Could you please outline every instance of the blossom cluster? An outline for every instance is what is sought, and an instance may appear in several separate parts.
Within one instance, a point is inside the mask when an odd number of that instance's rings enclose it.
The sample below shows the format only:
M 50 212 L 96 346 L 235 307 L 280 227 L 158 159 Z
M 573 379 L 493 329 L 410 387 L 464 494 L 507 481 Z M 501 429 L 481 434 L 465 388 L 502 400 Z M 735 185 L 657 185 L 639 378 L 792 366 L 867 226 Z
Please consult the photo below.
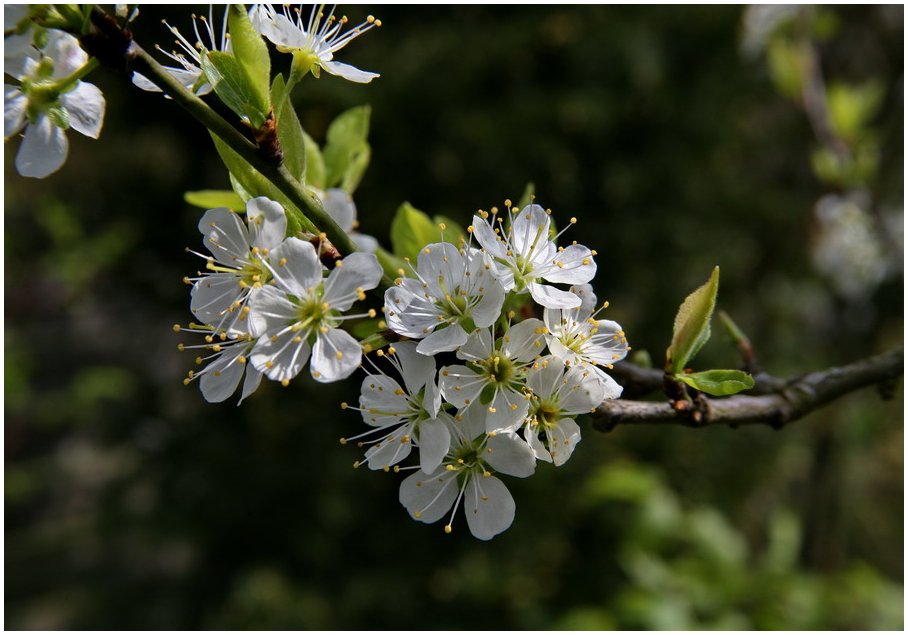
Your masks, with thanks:
M 246 372 L 240 401 L 250 395 L 264 377 L 287 385 L 311 359 L 310 373 L 320 383 L 345 379 L 361 366 L 365 373 L 357 406 L 341 405 L 359 411 L 368 430 L 341 440 L 366 449 L 361 463 L 374 470 L 414 472 L 400 484 L 400 501 L 414 519 L 430 523 L 452 513 L 444 528 L 449 532 L 461 500 L 472 535 L 487 540 L 510 527 L 516 504 L 498 474 L 523 478 L 533 474 L 538 460 L 560 466 L 570 458 L 582 435 L 576 417 L 621 394 L 621 388 L 605 371 L 630 350 L 620 325 L 597 317 L 608 303 L 598 306 L 590 282 L 596 271 L 593 251 L 577 244 L 557 248 L 548 211 L 537 205 L 478 213 L 460 245 L 442 241 L 423 246 L 416 261 L 383 294 L 383 339 L 394 342 L 369 356 L 375 336 L 359 341 L 342 328 L 345 321 L 378 318 L 375 308 L 352 315 L 344 313 L 379 284 L 383 272 L 374 254 L 357 252 L 339 261 L 331 271 L 322 265 L 314 243 L 286 235 L 286 217 L 280 204 L 263 197 L 248 200 L 244 221 L 240 215 L 225 208 L 208 210 L 198 225 L 208 251 L 206 271 L 191 279 L 191 310 L 200 323 L 177 329 L 203 335 L 205 342 L 181 347 L 206 350 L 185 382 L 197 380 L 207 401 L 223 401 L 233 394 Z M 413 455 L 414 465 L 403 465 Z

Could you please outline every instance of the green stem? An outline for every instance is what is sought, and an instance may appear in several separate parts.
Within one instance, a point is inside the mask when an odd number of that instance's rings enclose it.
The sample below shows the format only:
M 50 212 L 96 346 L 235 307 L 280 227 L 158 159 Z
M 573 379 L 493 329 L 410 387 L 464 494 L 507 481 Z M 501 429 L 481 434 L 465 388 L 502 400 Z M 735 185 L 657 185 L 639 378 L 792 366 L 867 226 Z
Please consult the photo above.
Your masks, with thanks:
M 61 93 L 65 93 L 83 78 L 100 65 L 96 58 L 91 57 L 88 62 L 65 78 L 60 79 L 55 82 L 55 88 Z

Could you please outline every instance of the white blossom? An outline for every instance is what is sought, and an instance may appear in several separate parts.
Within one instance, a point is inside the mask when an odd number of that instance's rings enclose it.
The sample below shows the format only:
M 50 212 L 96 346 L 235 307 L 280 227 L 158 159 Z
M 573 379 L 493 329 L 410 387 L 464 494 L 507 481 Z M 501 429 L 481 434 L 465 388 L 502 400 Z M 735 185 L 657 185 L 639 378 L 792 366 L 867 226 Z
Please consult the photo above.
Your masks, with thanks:
M 272 276 L 272 284 L 265 285 L 255 294 L 250 305 L 250 332 L 260 339 L 251 355 L 251 362 L 270 379 L 286 384 L 299 373 L 312 355 L 311 374 L 319 382 L 333 382 L 349 377 L 361 363 L 362 351 L 357 339 L 338 327 L 344 319 L 363 317 L 367 315 L 342 315 L 356 300 L 365 300 L 365 291 L 376 287 L 382 276 L 382 271 L 375 255 L 357 252 L 341 260 L 325 279 L 322 275 L 322 265 L 312 244 L 291 236 L 270 252 L 265 261 Z M 374 310 L 370 310 L 369 317 L 374 317 Z
M 548 333 L 546 337 L 551 353 L 565 361 L 569 365 L 590 364 L 605 386 L 607 399 L 618 398 L 623 388 L 600 367 L 611 368 L 613 364 L 625 358 L 630 349 L 623 330 L 616 321 L 596 319 L 596 315 L 607 307 L 607 302 L 599 309 L 594 311 L 597 301 L 591 285 L 572 286 L 570 291 L 582 299 L 581 307 L 566 309 L 545 309 L 544 318 Z
M 208 354 L 198 356 L 195 361 L 198 366 L 208 362 L 201 370 L 189 372 L 183 383 L 187 385 L 197 379 L 203 396 L 210 403 L 218 403 L 226 400 L 234 393 L 245 373 L 239 404 L 258 388 L 263 374 L 248 364 L 249 355 L 256 342 L 254 338 L 245 334 L 231 337 L 224 331 L 205 326 L 192 324 L 187 328 L 182 328 L 178 325 L 173 326 L 175 331 L 191 333 L 204 336 L 205 343 L 191 345 L 179 344 L 179 350 L 202 349 Z
M 537 458 L 559 466 L 568 460 L 581 437 L 580 430 L 574 419 L 576 415 L 589 412 L 602 402 L 606 395 L 605 387 L 590 367 L 585 365 L 570 367 L 556 357 L 548 357 L 540 362 L 527 376 L 527 386 L 533 395 L 527 424 L 524 430 L 525 439 Z M 544 437 L 544 442 L 539 439 L 540 435 Z
M 25 129 L 24 137 L 16 157 L 16 167 L 20 175 L 37 178 L 44 178 L 61 168 L 68 154 L 67 129 L 71 128 L 91 138 L 98 138 L 102 127 L 106 101 L 97 86 L 78 79 L 88 70 L 88 58 L 75 37 L 59 30 L 49 30 L 46 44 L 40 51 L 31 44 L 30 35 L 14 36 L 5 40 L 12 46 L 5 53 L 5 72 L 20 81 L 18 85 L 4 84 L 4 138 L 8 139 Z
M 256 4 L 250 11 L 250 18 L 254 27 L 276 46 L 279 51 L 293 54 L 293 67 L 298 72 L 311 72 L 318 78 L 321 69 L 354 82 L 367 83 L 380 76 L 334 60 L 334 55 L 351 41 L 376 26 L 381 26 L 381 21 L 369 16 L 362 24 L 344 31 L 344 27 L 348 21 L 345 15 L 339 18 L 334 15 L 334 6 L 325 16 L 325 5 L 313 5 L 308 20 L 304 21 L 301 7 L 291 9 L 289 5 L 281 5 L 281 11 L 269 4 Z
M 419 353 L 426 355 L 455 350 L 466 342 L 470 332 L 477 327 L 484 328 L 491 326 L 499 316 L 504 301 L 505 291 L 485 267 L 483 254 L 477 249 L 466 247 L 459 249 L 449 242 L 428 244 L 419 254 L 414 278 L 399 278 L 396 285 L 385 292 L 385 318 L 389 327 L 398 334 L 415 339 L 422 339 L 417 348 Z
M 271 271 L 263 259 L 283 241 L 287 226 L 287 217 L 281 205 L 265 197 L 248 199 L 246 206 L 246 221 L 238 214 L 224 207 L 207 210 L 197 225 L 212 256 L 207 258 L 207 272 L 186 280 L 194 282 L 191 294 L 191 310 L 198 319 L 233 336 L 249 331 L 247 319 L 249 314 L 248 299 L 272 278 Z
M 549 308 L 572 308 L 580 305 L 580 298 L 573 294 L 542 283 L 542 280 L 554 283 L 580 284 L 589 282 L 595 275 L 596 265 L 593 259 L 594 253 L 585 246 L 573 244 L 565 248 L 558 248 L 549 236 L 550 221 L 548 212 L 536 204 L 532 204 L 521 210 L 509 209 L 507 227 L 504 220 L 493 207 L 492 224 L 486 219 L 489 215 L 486 211 L 474 217 L 470 230 L 491 260 L 494 271 L 505 290 L 520 293 L 529 292 L 537 303 Z
M 453 422 L 451 416 L 441 410 L 441 397 L 435 381 L 436 370 L 434 358 L 417 353 L 413 342 L 401 342 L 389 348 L 389 355 L 384 355 L 392 364 L 404 380 L 404 387 L 377 367 L 362 382 L 359 407 L 363 420 L 374 429 L 341 442 L 345 442 L 381 435 L 367 443 L 371 444 L 365 455 L 369 468 L 387 470 L 407 457 L 414 446 L 419 448 L 421 470 L 429 474 L 438 467 L 450 448 L 450 426 Z
M 371 253 L 375 253 L 379 245 L 377 240 L 372 236 L 357 232 L 358 223 L 357 216 L 357 209 L 351 195 L 342 189 L 338 188 L 331 188 L 325 191 L 314 189 L 324 207 L 326 212 L 354 242 L 359 250 Z
M 539 319 L 531 318 L 510 327 L 497 342 L 489 328 L 475 330 L 464 345 L 457 350 L 457 358 L 467 361 L 467 365 L 456 365 L 444 367 L 440 374 L 440 388 L 445 399 L 462 411 L 470 407 L 481 407 L 487 411 L 487 432 L 515 429 L 521 425 L 528 412 L 528 400 L 526 388 L 527 374 L 545 348 L 545 327 Z
M 513 522 L 516 507 L 513 498 L 502 481 L 493 475 L 494 471 L 517 477 L 527 477 L 535 471 L 535 459 L 531 450 L 517 436 L 510 433 L 486 435 L 485 410 L 481 408 L 471 408 L 450 425 L 451 448 L 442 465 L 430 474 L 418 472 L 405 479 L 400 485 L 399 500 L 414 519 L 427 523 L 434 523 L 454 507 L 445 530 L 448 534 L 452 530 L 453 518 L 462 499 L 468 526 L 472 534 L 482 540 L 488 540 L 507 529 Z

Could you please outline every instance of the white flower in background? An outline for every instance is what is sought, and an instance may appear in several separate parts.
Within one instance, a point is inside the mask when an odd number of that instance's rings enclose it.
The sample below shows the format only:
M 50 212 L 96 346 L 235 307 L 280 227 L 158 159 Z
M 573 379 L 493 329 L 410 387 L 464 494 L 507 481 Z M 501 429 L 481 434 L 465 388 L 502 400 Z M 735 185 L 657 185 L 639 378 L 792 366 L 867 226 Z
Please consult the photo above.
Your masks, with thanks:
M 550 352 L 570 365 L 590 364 L 606 387 L 606 399 L 616 398 L 621 395 L 622 387 L 599 367 L 611 368 L 613 364 L 625 358 L 629 350 L 624 332 L 618 323 L 608 320 L 596 320 L 596 314 L 608 306 L 607 302 L 595 312 L 596 297 L 590 285 L 572 286 L 570 291 L 582 299 L 581 307 L 569 309 L 545 309 L 544 318 L 548 333 L 546 337 Z
M 229 6 L 225 8 L 219 39 L 215 33 L 213 27 L 213 5 L 209 5 L 209 17 L 192 15 L 195 38 L 194 44 L 180 33 L 178 29 L 171 26 L 164 20 L 164 24 L 176 38 L 177 50 L 168 52 L 158 45 L 154 47 L 179 65 L 162 67 L 187 89 L 200 96 L 205 95 L 212 91 L 212 86 L 202 69 L 201 56 L 209 51 L 230 52 L 230 44 L 227 32 L 227 13 Z M 146 91 L 161 92 L 160 88 L 140 73 L 133 73 L 132 81 L 134 85 Z M 203 24 L 199 29 L 199 22 Z
M 212 256 L 207 258 L 207 272 L 186 280 L 194 282 L 191 294 L 191 311 L 201 321 L 232 336 L 249 331 L 247 320 L 249 312 L 248 301 L 251 294 L 259 289 L 271 279 L 271 271 L 263 259 L 284 240 L 287 224 L 286 215 L 281 205 L 265 197 L 248 199 L 246 206 L 246 221 L 238 214 L 226 208 L 209 209 L 201 218 L 198 227 Z
M 15 160 L 17 171 L 23 176 L 43 178 L 58 170 L 64 163 L 68 154 L 67 128 L 71 128 L 91 138 L 98 138 L 102 127 L 105 108 L 105 101 L 100 89 L 79 79 L 92 68 L 76 37 L 57 30 L 49 30 L 46 44 L 40 51 L 30 44 L 30 36 L 22 35 L 6 39 L 9 46 L 5 52 L 5 73 L 14 76 L 19 82 L 18 86 L 4 83 L 4 135 L 7 140 L 25 128 L 25 134 Z
M 483 254 L 479 250 L 467 247 L 460 250 L 452 244 L 443 242 L 428 245 L 420 252 L 414 278 L 398 278 L 397 285 L 386 291 L 384 308 L 387 325 L 398 334 L 415 339 L 422 339 L 417 348 L 419 353 L 426 355 L 455 350 L 466 342 L 469 333 L 477 327 L 484 328 L 491 326 L 499 316 L 504 300 L 505 293 L 501 286 L 485 267 Z
M 436 369 L 434 358 L 417 353 L 415 342 L 400 342 L 389 349 L 389 354 L 385 356 L 403 377 L 404 387 L 376 367 L 376 374 L 369 374 L 362 383 L 359 407 L 364 422 L 375 429 L 341 442 L 382 435 L 376 440 L 368 442 L 372 444 L 365 454 L 370 469 L 387 469 L 406 458 L 414 446 L 419 447 L 420 467 L 424 472 L 431 473 L 440 465 L 450 446 L 449 426 L 454 423 L 451 416 L 440 410 L 441 397 L 435 382 Z
M 549 308 L 570 308 L 579 306 L 581 302 L 578 296 L 539 282 L 543 280 L 554 283 L 581 284 L 589 282 L 595 275 L 596 265 L 593 260 L 594 252 L 581 245 L 575 244 L 559 249 L 549 237 L 550 220 L 548 212 L 538 205 L 532 204 L 521 210 L 509 209 L 509 226 L 505 227 L 504 219 L 496 214 L 497 210 L 493 209 L 493 223 L 489 223 L 483 216 L 487 217 L 488 213 L 484 212 L 473 218 L 472 233 L 491 259 L 494 271 L 505 290 L 520 293 L 529 292 L 537 303 Z M 497 218 L 499 227 L 493 226 Z
M 325 191 L 314 189 L 324 207 L 326 212 L 353 241 L 362 252 L 374 253 L 380 244 L 374 237 L 355 231 L 358 226 L 356 206 L 350 194 L 339 188 L 332 188 Z
M 487 411 L 487 432 L 514 430 L 522 424 L 528 412 L 528 403 L 525 386 L 528 372 L 545 348 L 545 328 L 541 320 L 531 318 L 512 326 L 496 344 L 491 329 L 478 329 L 471 334 L 466 343 L 457 350 L 457 358 L 467 361 L 468 365 L 445 366 L 441 371 L 439 381 L 442 394 L 447 401 L 462 411 L 470 407 L 480 407 Z
M 375 255 L 357 252 L 341 260 L 325 279 L 322 275 L 323 267 L 312 244 L 291 236 L 265 258 L 274 284 L 265 285 L 256 292 L 250 305 L 249 321 L 252 335 L 260 338 L 250 357 L 252 364 L 270 379 L 286 384 L 297 375 L 312 355 L 311 374 L 319 382 L 331 382 L 347 378 L 360 365 L 362 354 L 361 346 L 354 337 L 337 327 L 346 319 L 361 318 L 367 315 L 342 316 L 356 301 L 365 299 L 365 291 L 376 287 L 382 277 L 382 270 Z M 374 317 L 376 311 L 370 310 L 368 317 Z
M 528 422 L 524 430 L 526 441 L 538 459 L 553 463 L 558 467 L 568 460 L 581 437 L 580 430 L 574 419 L 576 415 L 590 412 L 606 398 L 606 390 L 590 366 L 584 365 L 569 367 L 556 357 L 548 357 L 528 373 L 527 386 L 533 393 Z M 545 438 L 544 442 L 540 440 L 540 435 Z
M 519 437 L 510 433 L 486 435 L 485 410 L 479 407 L 468 411 L 450 426 L 451 448 L 442 465 L 430 474 L 418 472 L 410 476 L 401 483 L 398 499 L 414 519 L 433 524 L 453 508 L 450 519 L 444 530 L 449 533 L 452 529 L 453 517 L 462 499 L 468 525 L 472 534 L 482 540 L 488 540 L 507 529 L 513 522 L 516 507 L 513 498 L 502 481 L 492 475 L 492 470 L 517 477 L 527 477 L 535 471 L 535 459 L 533 453 Z
M 206 343 L 195 345 L 179 344 L 179 350 L 202 349 L 211 352 L 206 356 L 200 356 L 195 359 L 197 366 L 207 362 L 206 366 L 198 371 L 190 371 L 183 383 L 187 385 L 197 379 L 203 396 L 210 404 L 224 401 L 234 393 L 245 373 L 245 378 L 239 403 L 254 392 L 260 383 L 263 374 L 247 363 L 250 353 L 256 342 L 251 336 L 243 335 L 231 338 L 226 332 L 213 329 L 209 327 L 191 324 L 188 328 L 182 328 L 178 325 L 173 326 L 175 331 L 203 335 Z
M 344 27 L 348 21 L 346 17 L 336 18 L 333 6 L 325 16 L 325 5 L 313 5 L 308 20 L 304 21 L 301 7 L 291 9 L 289 5 L 283 5 L 280 11 L 270 4 L 256 4 L 250 11 L 250 18 L 255 28 L 276 46 L 279 51 L 293 54 L 293 73 L 303 74 L 310 71 L 318 78 L 321 69 L 354 82 L 367 83 L 380 75 L 360 70 L 350 65 L 332 60 L 334 54 L 356 38 L 374 27 L 381 26 L 381 21 L 370 16 L 362 24 L 344 31 Z

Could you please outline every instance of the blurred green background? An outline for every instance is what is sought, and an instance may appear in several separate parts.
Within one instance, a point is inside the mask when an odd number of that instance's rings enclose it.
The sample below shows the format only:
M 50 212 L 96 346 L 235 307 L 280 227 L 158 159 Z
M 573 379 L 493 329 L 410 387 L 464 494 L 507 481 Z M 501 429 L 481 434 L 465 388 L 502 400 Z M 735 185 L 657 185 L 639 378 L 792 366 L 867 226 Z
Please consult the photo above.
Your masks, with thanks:
M 350 469 L 358 451 L 336 441 L 361 429 L 357 414 L 337 407 L 357 395 L 358 381 L 318 386 L 304 372 L 287 390 L 269 382 L 244 404 L 210 405 L 181 381 L 193 360 L 177 351 L 171 324 L 190 321 L 185 276 L 199 267 L 183 247 L 200 248 L 196 211 L 181 201 L 185 190 L 228 186 L 208 137 L 170 101 L 138 91 L 113 73 L 100 69 L 90 77 L 107 95 L 108 115 L 100 142 L 71 134 L 71 156 L 62 171 L 41 182 L 20 178 L 12 166 L 17 141 L 5 144 L 5 616 L 8 629 L 83 629 L 610 629 L 901 629 L 903 624 L 903 429 L 901 380 L 889 402 L 868 388 L 778 432 L 764 426 L 706 429 L 635 426 L 600 435 L 582 420 L 584 439 L 566 467 L 541 464 L 534 478 L 506 480 L 518 504 L 513 527 L 487 544 L 471 538 L 461 515 L 452 534 L 412 521 L 397 501 L 398 475 Z M 572 215 L 581 220 L 568 236 L 599 251 L 596 288 L 636 350 L 648 350 L 658 365 L 679 302 L 719 264 L 723 275 L 719 301 L 752 338 L 765 370 L 780 376 L 840 364 L 902 344 L 903 11 L 901 6 L 814 9 L 769 32 L 775 16 L 737 7 L 348 7 L 353 24 L 373 12 L 385 25 L 351 44 L 339 59 L 383 75 L 367 87 L 332 77 L 303 81 L 294 95 L 304 127 L 320 142 L 332 117 L 355 104 L 372 103 L 372 164 L 356 196 L 363 231 L 386 241 L 389 221 L 401 201 L 466 223 L 473 212 L 519 196 L 528 180 L 562 225 Z M 799 97 L 797 71 L 807 41 L 814 50 L 829 88 L 831 109 L 855 164 L 830 168 Z M 171 45 L 160 17 L 188 32 L 190 7 L 145 7 L 134 29 L 139 43 Z M 697 361 L 702 368 L 737 364 L 736 354 L 718 330 Z

